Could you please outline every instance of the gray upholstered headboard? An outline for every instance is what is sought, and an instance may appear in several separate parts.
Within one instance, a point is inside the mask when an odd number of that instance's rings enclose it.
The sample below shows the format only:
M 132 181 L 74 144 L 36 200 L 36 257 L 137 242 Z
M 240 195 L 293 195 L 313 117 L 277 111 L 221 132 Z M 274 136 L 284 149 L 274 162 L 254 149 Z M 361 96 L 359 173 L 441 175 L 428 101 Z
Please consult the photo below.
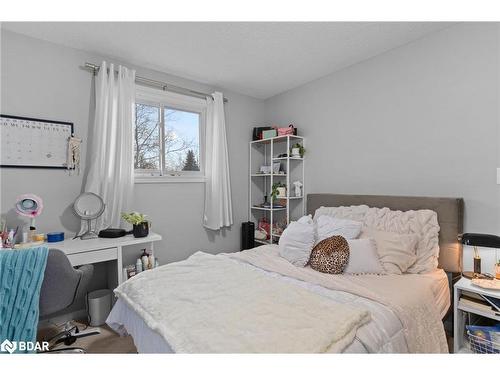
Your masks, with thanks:
M 462 268 L 462 247 L 457 238 L 458 234 L 461 234 L 463 229 L 463 217 L 464 203 L 462 198 L 446 198 L 402 196 L 360 195 L 329 194 L 307 194 L 307 214 L 314 214 L 316 209 L 322 206 L 329 207 L 360 205 L 364 204 L 371 207 L 388 208 L 394 210 L 409 211 L 407 210 L 429 209 L 435 211 L 437 214 L 440 227 L 439 242 L 440 247 L 439 266 L 448 272 L 460 272 Z

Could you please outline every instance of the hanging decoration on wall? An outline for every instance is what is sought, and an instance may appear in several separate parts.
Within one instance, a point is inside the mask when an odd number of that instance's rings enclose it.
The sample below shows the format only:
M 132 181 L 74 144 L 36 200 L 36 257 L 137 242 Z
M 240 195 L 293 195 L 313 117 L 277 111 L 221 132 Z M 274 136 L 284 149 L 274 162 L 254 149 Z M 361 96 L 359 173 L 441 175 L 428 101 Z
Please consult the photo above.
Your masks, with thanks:
M 71 176 L 71 171 L 76 171 L 77 175 L 81 174 L 80 173 L 81 148 L 82 139 L 76 137 L 72 134 L 68 141 L 67 164 L 67 168 Z

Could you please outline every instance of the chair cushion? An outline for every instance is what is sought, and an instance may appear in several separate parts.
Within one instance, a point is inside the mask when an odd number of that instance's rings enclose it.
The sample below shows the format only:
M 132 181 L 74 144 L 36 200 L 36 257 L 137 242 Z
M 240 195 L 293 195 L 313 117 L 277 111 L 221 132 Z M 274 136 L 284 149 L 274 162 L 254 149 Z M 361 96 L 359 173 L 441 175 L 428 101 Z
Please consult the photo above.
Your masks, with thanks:
M 73 304 L 81 276 L 72 266 L 65 253 L 57 249 L 49 249 L 48 256 L 40 296 L 39 306 L 40 310 L 40 316 L 43 317 L 62 310 Z

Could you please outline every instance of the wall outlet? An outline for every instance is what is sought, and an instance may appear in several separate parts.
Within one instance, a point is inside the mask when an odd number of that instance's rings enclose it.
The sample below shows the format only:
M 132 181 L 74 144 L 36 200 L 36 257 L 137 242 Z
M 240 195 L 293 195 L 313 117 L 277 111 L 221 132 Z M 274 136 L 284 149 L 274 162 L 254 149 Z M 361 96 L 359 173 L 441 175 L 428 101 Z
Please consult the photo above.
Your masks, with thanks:
M 497 168 L 497 184 L 500 185 L 500 168 Z

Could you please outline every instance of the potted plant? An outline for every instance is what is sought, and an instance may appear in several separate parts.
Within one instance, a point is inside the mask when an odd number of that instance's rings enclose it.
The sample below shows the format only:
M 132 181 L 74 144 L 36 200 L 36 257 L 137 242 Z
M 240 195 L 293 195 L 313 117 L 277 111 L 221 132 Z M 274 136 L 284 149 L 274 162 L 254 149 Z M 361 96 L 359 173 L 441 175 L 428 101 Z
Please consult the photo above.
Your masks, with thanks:
M 305 149 L 302 144 L 298 143 L 295 144 L 291 146 L 291 155 L 292 157 L 296 157 L 301 156 L 299 157 L 303 158 L 306 150 Z
M 132 234 L 133 232 L 134 237 L 139 238 L 148 236 L 149 232 L 149 223 L 146 219 L 146 215 L 136 212 L 132 212 L 130 213 L 122 213 L 121 217 L 125 221 L 133 225 Z
M 274 183 L 272 187 L 271 196 L 273 201 L 277 199 L 278 198 L 286 198 L 286 186 L 285 184 L 281 182 L 276 182 L 278 183 Z

